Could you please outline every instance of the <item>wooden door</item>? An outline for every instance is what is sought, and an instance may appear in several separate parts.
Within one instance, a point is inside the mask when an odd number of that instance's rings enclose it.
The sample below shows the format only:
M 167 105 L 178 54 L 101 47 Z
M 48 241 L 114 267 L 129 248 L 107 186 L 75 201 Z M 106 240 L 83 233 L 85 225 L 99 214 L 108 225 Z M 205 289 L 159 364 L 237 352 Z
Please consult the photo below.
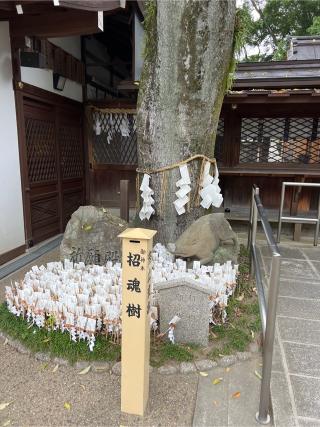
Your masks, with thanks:
M 68 100 L 57 102 L 46 102 L 34 97 L 23 96 L 23 118 L 24 130 L 22 151 L 25 155 L 21 157 L 22 172 L 24 168 L 27 173 L 22 173 L 23 181 L 26 239 L 28 246 L 32 245 L 63 232 L 68 221 L 75 210 L 84 203 L 85 181 L 82 129 L 82 107 L 74 108 L 68 104 Z
M 59 181 L 59 171 L 56 141 L 55 110 L 52 105 L 38 102 L 27 98 L 24 102 L 25 137 L 26 147 L 28 176 L 29 186 L 24 190 L 28 193 L 25 199 L 29 203 L 31 235 L 27 236 L 30 245 L 55 235 L 61 231 L 60 224 Z

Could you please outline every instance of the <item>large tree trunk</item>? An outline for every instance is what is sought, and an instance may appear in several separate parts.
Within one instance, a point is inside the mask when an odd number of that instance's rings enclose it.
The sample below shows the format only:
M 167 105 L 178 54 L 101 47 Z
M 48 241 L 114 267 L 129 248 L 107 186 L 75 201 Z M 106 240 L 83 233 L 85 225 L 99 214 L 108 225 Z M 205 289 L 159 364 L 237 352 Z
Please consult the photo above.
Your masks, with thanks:
M 138 104 L 138 162 L 140 168 L 153 169 L 181 161 L 195 154 L 203 154 L 213 158 L 215 136 L 233 52 L 233 35 L 235 19 L 235 0 L 157 0 L 152 0 L 147 3 L 145 64 L 140 84 Z M 151 175 L 151 186 L 155 193 L 155 205 L 156 213 L 149 221 L 143 221 L 143 226 L 156 229 L 158 241 L 165 243 L 174 241 L 191 222 L 206 212 L 198 207 L 180 216 L 177 215 L 173 203 L 176 198 L 175 193 L 177 189 L 175 183 L 180 177 L 178 168 L 168 174 L 167 188 L 160 213 L 161 174 Z M 192 199 L 198 178 L 200 164 L 196 161 L 189 164 L 189 171 L 192 181 Z

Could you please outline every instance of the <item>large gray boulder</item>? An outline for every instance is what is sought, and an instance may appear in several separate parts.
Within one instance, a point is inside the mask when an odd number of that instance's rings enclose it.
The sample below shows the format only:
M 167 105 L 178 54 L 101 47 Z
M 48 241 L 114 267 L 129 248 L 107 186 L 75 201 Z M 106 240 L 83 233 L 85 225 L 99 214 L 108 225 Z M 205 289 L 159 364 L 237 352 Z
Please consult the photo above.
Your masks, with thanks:
M 109 261 L 121 261 L 121 244 L 120 240 L 117 236 L 128 227 L 127 222 L 111 214 L 107 209 L 93 206 L 81 206 L 72 215 L 67 225 L 60 248 L 60 256 L 61 260 L 68 259 L 74 262 L 83 262 L 86 264 L 98 264 L 102 265 Z
M 215 262 L 223 263 L 229 260 L 237 262 L 239 247 L 238 240 L 229 223 L 225 218 L 223 213 L 213 213 L 201 217 L 185 230 L 176 242 L 168 244 L 168 248 L 175 256 L 185 258 L 195 258 L 200 260 L 201 264 L 205 264 Z

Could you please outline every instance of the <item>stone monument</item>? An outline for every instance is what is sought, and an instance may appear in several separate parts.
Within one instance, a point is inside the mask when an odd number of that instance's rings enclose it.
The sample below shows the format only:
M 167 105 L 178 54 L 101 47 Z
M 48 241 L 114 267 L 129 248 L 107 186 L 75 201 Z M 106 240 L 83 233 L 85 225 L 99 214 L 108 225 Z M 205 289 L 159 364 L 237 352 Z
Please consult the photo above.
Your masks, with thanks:
M 204 346 L 208 346 L 209 330 L 209 322 L 210 314 L 209 301 L 210 291 L 198 282 L 188 279 L 183 279 L 158 283 L 153 285 L 156 292 L 156 300 L 159 306 L 160 322 L 160 329 L 162 333 L 168 330 L 170 320 L 175 316 L 182 318 L 176 325 L 174 333 L 176 343 L 190 343 L 199 344 Z
M 67 225 L 60 248 L 60 256 L 61 260 L 68 259 L 74 262 L 83 262 L 86 264 L 93 264 L 104 265 L 107 261 L 121 262 L 121 243 L 118 235 L 125 230 L 128 226 L 127 222 L 111 214 L 106 208 L 91 206 L 81 206 L 72 215 Z

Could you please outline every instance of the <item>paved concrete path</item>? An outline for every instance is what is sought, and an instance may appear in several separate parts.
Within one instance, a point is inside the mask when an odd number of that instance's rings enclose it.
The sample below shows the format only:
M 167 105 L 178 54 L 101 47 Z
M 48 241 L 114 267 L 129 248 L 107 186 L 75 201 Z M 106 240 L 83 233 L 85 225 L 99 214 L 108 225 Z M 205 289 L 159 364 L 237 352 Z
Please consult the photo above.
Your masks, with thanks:
M 261 382 L 256 373 L 261 374 L 261 357 L 257 355 L 257 357 L 251 360 L 235 364 L 229 368 L 223 368 L 219 367 L 212 370 L 207 377 L 199 377 L 199 381 L 197 397 L 193 423 L 193 427 L 209 427 L 213 426 L 228 427 L 254 427 L 258 426 L 255 419 L 255 415 L 258 410 L 260 386 Z M 213 384 L 216 379 L 221 379 L 221 383 Z
M 274 416 L 274 424 L 281 427 L 306 426 L 320 426 L 320 247 L 298 244 L 294 245 L 292 243 L 280 245 L 280 251 L 283 257 L 282 261 L 280 287 L 277 316 L 277 336 L 274 351 L 272 382 L 272 397 Z M 264 265 L 265 275 L 269 275 L 271 258 L 267 247 L 260 245 L 260 251 Z

